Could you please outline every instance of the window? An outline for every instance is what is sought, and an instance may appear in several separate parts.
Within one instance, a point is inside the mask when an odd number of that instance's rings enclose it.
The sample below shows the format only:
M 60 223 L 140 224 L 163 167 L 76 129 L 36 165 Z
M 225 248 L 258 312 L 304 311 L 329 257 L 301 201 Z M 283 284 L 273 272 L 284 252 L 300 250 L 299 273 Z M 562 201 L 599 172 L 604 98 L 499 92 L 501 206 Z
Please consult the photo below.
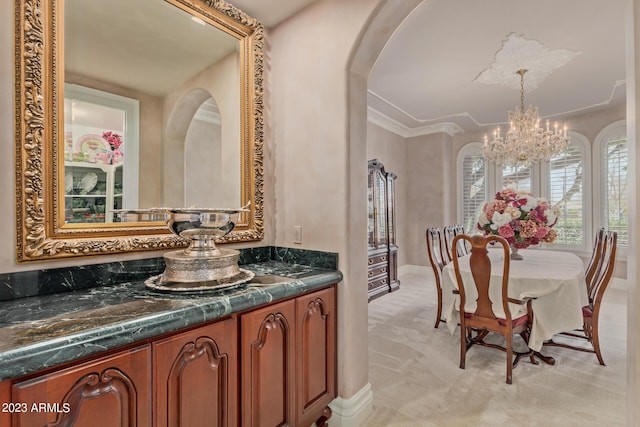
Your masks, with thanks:
M 546 186 L 543 191 L 547 196 L 552 205 L 560 210 L 560 215 L 554 229 L 558 234 L 557 245 L 564 245 L 587 250 L 587 242 L 591 232 L 591 225 L 590 216 L 585 214 L 588 210 L 588 194 L 590 173 L 589 168 L 590 161 L 588 157 L 589 147 L 587 137 L 571 131 L 571 142 L 566 153 L 552 158 L 549 164 L 543 165 L 543 174 L 547 179 Z
M 524 191 L 534 193 L 533 183 L 534 167 L 520 167 L 502 166 L 502 184 L 499 188 L 512 188 L 518 191 Z
M 481 206 L 487 199 L 489 194 L 488 181 L 488 171 L 482 153 L 482 146 L 478 143 L 471 143 L 464 147 L 460 152 L 458 156 L 458 169 L 459 174 L 458 185 L 458 199 L 463 201 L 459 208 L 459 220 L 467 233 L 473 233 L 476 229 L 477 217 Z
M 599 203 L 594 204 L 599 211 L 593 212 L 599 219 L 600 226 L 618 232 L 618 246 L 628 246 L 628 211 L 627 188 L 627 162 L 628 158 L 626 134 L 626 126 L 624 120 L 609 125 L 598 134 L 594 148 L 595 152 L 599 161 Z

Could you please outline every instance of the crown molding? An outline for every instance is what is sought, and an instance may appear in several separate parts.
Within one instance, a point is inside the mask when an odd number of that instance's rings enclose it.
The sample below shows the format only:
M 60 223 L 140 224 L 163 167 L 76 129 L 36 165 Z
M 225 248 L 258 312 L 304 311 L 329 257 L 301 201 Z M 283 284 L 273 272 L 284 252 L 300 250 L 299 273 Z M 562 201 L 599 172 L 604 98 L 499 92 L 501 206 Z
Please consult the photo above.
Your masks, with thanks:
M 414 128 L 410 128 L 403 124 L 376 110 L 368 106 L 367 111 L 367 115 L 368 121 L 374 124 L 400 136 L 404 138 L 408 138 L 438 133 L 445 133 L 451 136 L 465 131 L 461 127 L 454 123 L 448 122 Z

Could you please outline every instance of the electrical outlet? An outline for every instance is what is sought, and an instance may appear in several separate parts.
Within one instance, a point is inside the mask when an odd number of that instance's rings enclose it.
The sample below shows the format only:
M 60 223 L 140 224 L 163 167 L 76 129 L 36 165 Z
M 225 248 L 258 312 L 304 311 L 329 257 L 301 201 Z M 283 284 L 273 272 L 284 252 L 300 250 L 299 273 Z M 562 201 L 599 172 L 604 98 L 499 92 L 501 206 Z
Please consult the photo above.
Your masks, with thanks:
M 302 227 L 300 226 L 294 226 L 293 229 L 294 230 L 293 241 L 294 244 L 301 244 L 302 242 Z

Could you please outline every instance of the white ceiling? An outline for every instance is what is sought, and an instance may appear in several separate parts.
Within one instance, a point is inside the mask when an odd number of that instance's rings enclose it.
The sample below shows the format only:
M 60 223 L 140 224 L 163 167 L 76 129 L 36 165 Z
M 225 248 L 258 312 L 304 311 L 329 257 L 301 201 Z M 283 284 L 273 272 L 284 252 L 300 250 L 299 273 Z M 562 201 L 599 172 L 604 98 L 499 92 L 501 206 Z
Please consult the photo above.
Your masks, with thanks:
M 525 76 L 525 88 L 529 88 L 527 77 L 534 77 L 539 62 L 528 60 L 529 50 L 522 47 L 511 53 L 513 89 L 501 84 L 486 84 L 473 81 L 495 61 L 497 52 L 512 33 L 524 39 L 538 42 L 550 51 L 566 50 L 578 53 L 564 65 L 554 69 L 525 95 L 525 107 L 530 104 L 538 106 L 541 117 L 560 118 L 570 113 L 595 109 L 625 101 L 624 26 L 624 0 L 542 0 L 532 1 L 510 0 L 425 0 L 403 23 L 385 47 L 370 75 L 368 104 L 371 117 L 409 135 L 429 133 L 442 130 L 454 133 L 461 130 L 472 131 L 484 126 L 502 124 L 507 121 L 507 112 L 520 105 L 519 76 L 514 73 L 520 68 L 531 69 Z
M 370 75 L 368 102 L 370 119 L 405 136 L 442 131 L 453 133 L 463 130 L 469 131 L 506 122 L 508 110 L 513 110 L 520 102 L 517 71 L 523 61 L 530 70 L 525 77 L 526 103 L 538 106 L 541 117 L 561 118 L 573 112 L 585 111 L 625 102 L 624 29 L 624 0 L 425 0 L 403 23 L 386 45 Z M 160 95 L 171 89 L 169 82 L 178 82 L 202 69 L 237 45 L 232 42 L 217 52 L 210 47 L 217 31 L 186 20 L 165 4 L 152 15 L 142 9 L 150 0 L 66 0 L 66 31 L 74 31 L 74 35 L 65 39 L 66 66 L 69 70 Z M 487 84 L 474 81 L 495 62 L 496 55 L 511 34 L 551 52 L 562 50 L 576 54 L 564 65 L 551 69 L 548 75 L 540 74 L 535 63 L 520 57 L 513 65 L 513 89 L 501 84 Z M 232 4 L 269 27 L 276 25 L 316 0 L 231 0 Z M 505 61 L 501 61 L 503 76 L 514 56 L 529 54 L 529 49 L 516 48 Z M 113 59 L 124 56 L 127 67 L 117 65 Z M 84 63 L 78 64 L 72 62 L 75 51 Z M 96 48 L 109 43 L 111 51 Z M 69 6 L 78 13 L 70 15 Z M 185 44 L 176 44 L 177 40 L 186 40 Z

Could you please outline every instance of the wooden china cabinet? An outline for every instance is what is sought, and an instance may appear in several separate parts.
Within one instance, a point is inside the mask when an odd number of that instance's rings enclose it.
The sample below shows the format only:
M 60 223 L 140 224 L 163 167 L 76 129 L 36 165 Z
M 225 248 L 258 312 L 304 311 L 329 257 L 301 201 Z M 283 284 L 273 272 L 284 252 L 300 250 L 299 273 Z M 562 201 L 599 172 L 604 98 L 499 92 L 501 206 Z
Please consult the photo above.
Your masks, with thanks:
M 395 205 L 395 183 L 396 175 L 386 171 L 382 163 L 376 159 L 368 161 L 368 301 L 398 289 L 400 285 L 397 275 L 397 256 L 398 248 L 396 242 Z

